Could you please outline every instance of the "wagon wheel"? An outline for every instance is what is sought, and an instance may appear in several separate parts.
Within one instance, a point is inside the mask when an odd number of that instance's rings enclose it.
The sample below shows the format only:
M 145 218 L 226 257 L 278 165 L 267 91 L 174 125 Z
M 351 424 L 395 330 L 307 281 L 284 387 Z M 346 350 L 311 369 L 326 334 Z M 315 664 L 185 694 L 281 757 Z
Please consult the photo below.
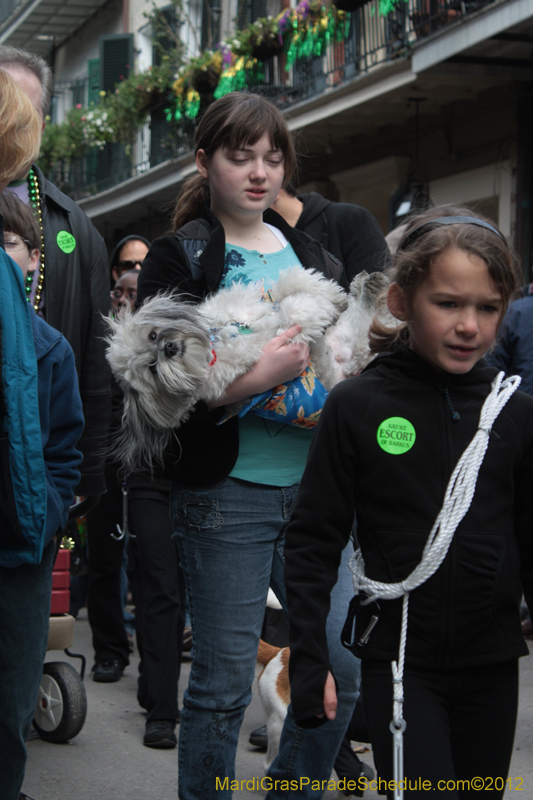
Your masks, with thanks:
M 75 737 L 80 732 L 86 718 L 87 702 L 85 688 L 79 674 L 71 665 L 61 662 L 46 662 L 43 667 L 43 673 L 33 723 L 35 729 L 42 739 L 49 742 L 58 743 L 64 742 Z

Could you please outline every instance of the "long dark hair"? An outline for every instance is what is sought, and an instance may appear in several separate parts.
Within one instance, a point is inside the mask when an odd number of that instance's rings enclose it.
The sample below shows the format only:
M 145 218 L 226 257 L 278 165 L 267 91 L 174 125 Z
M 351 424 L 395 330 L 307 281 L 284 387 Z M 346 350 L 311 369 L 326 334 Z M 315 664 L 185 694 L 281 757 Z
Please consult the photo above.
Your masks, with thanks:
M 284 160 L 285 183 L 289 181 L 296 169 L 296 155 L 290 132 L 282 114 L 272 103 L 260 95 L 235 92 L 224 96 L 208 107 L 201 119 L 195 134 L 195 154 L 202 148 L 209 159 L 220 147 L 230 150 L 235 150 L 247 145 L 253 145 L 267 132 L 273 148 L 281 150 Z M 173 231 L 177 230 L 187 222 L 198 216 L 204 203 L 210 203 L 208 182 L 200 175 L 195 175 L 186 181 L 178 198 L 173 217 Z
M 409 308 L 416 291 L 425 279 L 435 259 L 449 249 L 454 248 L 480 257 L 486 264 L 490 277 L 499 290 L 503 301 L 502 318 L 517 284 L 517 261 L 502 234 L 495 229 L 494 223 L 477 212 L 463 206 L 453 205 L 442 205 L 427 210 L 413 217 L 407 226 L 394 258 L 393 266 L 389 272 L 391 281 L 398 284 Z M 373 353 L 391 352 L 403 344 L 409 345 L 409 331 L 407 323 L 391 329 L 376 320 L 371 325 L 369 335 L 370 348 Z M 432 221 L 449 216 L 457 216 L 475 218 L 489 224 L 494 230 L 472 223 L 440 224 L 431 225 Z M 414 230 L 425 226 L 417 238 L 411 236 Z

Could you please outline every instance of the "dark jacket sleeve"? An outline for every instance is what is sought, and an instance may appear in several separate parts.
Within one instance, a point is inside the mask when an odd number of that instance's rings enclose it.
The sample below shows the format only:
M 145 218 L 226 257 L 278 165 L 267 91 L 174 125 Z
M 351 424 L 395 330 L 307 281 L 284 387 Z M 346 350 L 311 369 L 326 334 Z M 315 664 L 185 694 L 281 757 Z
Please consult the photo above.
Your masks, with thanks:
M 513 324 L 513 307 L 511 306 L 508 310 L 503 322 L 501 328 L 497 343 L 493 350 L 487 354 L 486 359 L 487 363 L 508 375 L 512 374 L 517 338 L 517 332 L 515 324 Z
M 354 487 L 356 464 L 355 444 L 345 420 L 344 400 L 339 401 L 340 393 L 335 388 L 326 402 L 312 443 L 306 468 L 300 486 L 295 507 L 287 530 L 285 549 L 285 577 L 289 614 L 291 658 L 290 664 L 291 701 L 296 722 L 302 727 L 314 727 L 327 720 L 316 718 L 317 714 L 323 713 L 323 692 L 328 670 L 331 670 L 326 635 L 326 621 L 329 610 L 331 591 L 335 583 L 342 552 L 349 539 L 354 513 Z
M 206 289 L 205 280 L 193 281 L 185 252 L 177 236 L 171 235 L 156 239 L 152 244 L 148 253 L 145 258 L 138 280 L 138 301 L 141 302 L 155 295 L 161 291 L 177 291 L 184 295 L 184 300 L 202 299 Z
M 78 445 L 83 454 L 80 483 L 76 489 L 77 494 L 86 496 L 100 494 L 105 491 L 104 467 L 106 442 L 110 424 L 111 408 L 110 370 L 105 357 L 105 327 L 103 317 L 108 316 L 110 303 L 108 259 L 104 241 L 91 224 L 94 234 L 88 251 L 80 258 L 87 259 L 83 268 L 90 269 L 90 291 L 91 303 L 90 318 L 83 349 L 80 373 L 80 392 L 85 422 L 85 429 Z

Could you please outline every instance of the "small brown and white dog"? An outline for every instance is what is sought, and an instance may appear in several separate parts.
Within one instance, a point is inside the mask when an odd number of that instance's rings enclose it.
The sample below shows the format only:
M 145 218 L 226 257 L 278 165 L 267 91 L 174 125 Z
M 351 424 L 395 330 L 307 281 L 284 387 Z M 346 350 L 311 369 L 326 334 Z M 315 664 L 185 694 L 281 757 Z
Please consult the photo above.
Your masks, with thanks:
M 289 647 L 279 648 L 260 640 L 257 657 L 257 661 L 264 667 L 258 678 L 258 691 L 266 717 L 268 744 L 266 757 L 264 765 L 266 773 L 279 751 L 279 742 L 290 699 L 289 665 L 290 651 Z

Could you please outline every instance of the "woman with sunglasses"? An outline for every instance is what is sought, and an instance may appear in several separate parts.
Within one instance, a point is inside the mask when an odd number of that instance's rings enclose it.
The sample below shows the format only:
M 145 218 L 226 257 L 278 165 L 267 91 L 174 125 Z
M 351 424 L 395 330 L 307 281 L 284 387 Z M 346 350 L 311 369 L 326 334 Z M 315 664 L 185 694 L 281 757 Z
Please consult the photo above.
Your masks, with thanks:
M 110 267 L 111 271 L 110 280 L 111 289 L 113 289 L 117 280 L 126 272 L 133 270 L 140 270 L 143 261 L 150 247 L 150 242 L 144 237 L 137 235 L 129 235 L 120 240 L 113 250 L 110 261 Z

